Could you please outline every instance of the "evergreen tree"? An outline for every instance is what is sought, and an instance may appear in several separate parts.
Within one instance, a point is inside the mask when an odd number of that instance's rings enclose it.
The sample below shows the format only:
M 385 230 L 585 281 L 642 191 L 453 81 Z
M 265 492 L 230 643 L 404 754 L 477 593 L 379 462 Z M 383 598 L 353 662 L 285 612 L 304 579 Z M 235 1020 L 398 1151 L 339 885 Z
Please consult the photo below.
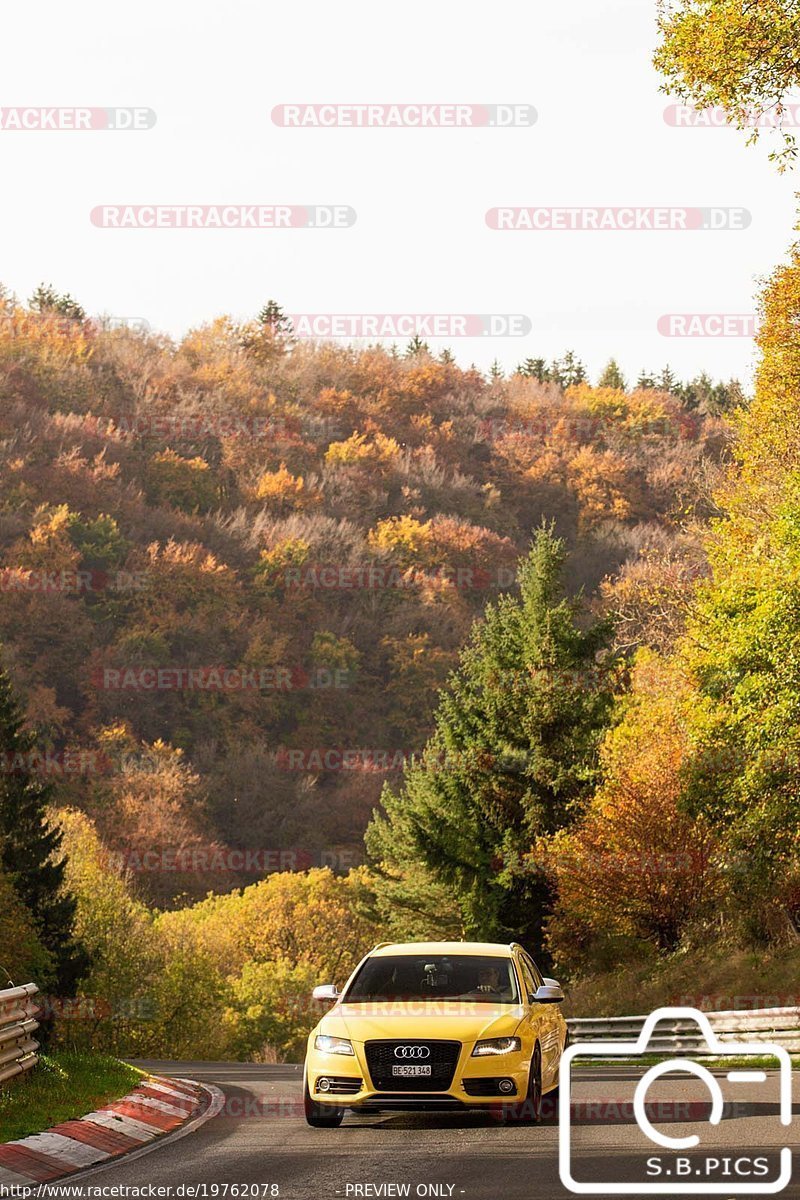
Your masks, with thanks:
M 657 385 L 654 377 L 643 369 L 638 378 L 636 387 L 639 389 L 654 389 Z
M 23 716 L 6 673 L 0 669 L 0 825 L 0 868 L 9 878 L 19 898 L 33 917 L 40 941 L 54 959 L 58 985 L 63 994 L 73 994 L 78 980 L 88 967 L 86 956 L 72 936 L 76 902 L 63 888 L 65 861 L 57 856 L 62 840 L 62 833 L 50 824 L 46 811 L 50 796 L 50 786 L 39 781 L 34 774 L 31 759 L 35 744 L 33 736 L 24 729 Z
M 423 354 L 430 354 L 429 345 L 416 334 L 408 341 L 404 355 L 405 358 L 413 358 Z
M 284 313 L 280 305 L 271 298 L 258 314 L 257 319 L 259 323 L 275 337 L 286 338 L 292 336 L 292 322 Z
M 585 366 L 572 350 L 568 350 L 562 359 L 554 359 L 549 368 L 549 378 L 563 389 L 580 384 L 587 380 L 587 374 Z
M 566 387 L 565 377 L 563 373 L 561 360 L 553 359 L 548 369 L 548 377 L 550 381 L 556 384 L 562 389 Z
M 663 369 L 658 380 L 658 387 L 663 390 L 672 394 L 679 395 L 680 383 L 668 363 Z
M 741 409 L 747 406 L 747 400 L 740 382 L 732 377 L 727 383 L 720 381 L 713 386 L 706 405 L 709 415 L 723 415 L 737 409 Z
M 293 344 L 293 330 L 291 321 L 284 313 L 280 305 L 275 300 L 269 299 L 259 312 L 255 320 L 244 327 L 241 338 L 241 344 L 257 361 L 269 365 L 283 357 Z
M 446 365 L 451 365 L 455 363 L 455 357 L 450 349 L 446 347 L 439 353 L 439 361 Z
M 41 283 L 35 290 L 30 298 L 29 303 L 31 308 L 43 314 L 48 313 L 54 313 L 67 319 L 82 322 L 86 320 L 86 313 L 82 306 L 68 293 L 58 294 L 52 285 Z
M 550 373 L 544 358 L 527 358 L 524 362 L 519 365 L 516 373 L 529 378 L 534 378 L 541 383 L 550 381 Z
M 622 390 L 626 390 L 627 386 L 626 381 L 619 366 L 614 358 L 611 358 L 605 368 L 598 382 L 599 387 Z
M 384 814 L 375 814 L 367 836 L 368 851 L 387 872 L 403 878 L 403 861 L 410 873 L 427 867 L 426 893 L 433 895 L 432 881 L 444 886 L 458 903 L 466 936 L 493 939 L 518 938 L 542 954 L 542 926 L 550 904 L 549 886 L 529 855 L 536 837 L 563 828 L 579 811 L 597 779 L 597 744 L 611 711 L 611 672 L 597 665 L 596 656 L 607 646 L 610 630 L 607 621 L 582 628 L 578 623 L 580 603 L 565 598 L 561 581 L 565 557 L 564 543 L 542 528 L 520 570 L 520 596 L 506 595 L 487 608 L 439 700 L 434 732 L 419 762 L 408 767 L 399 796 L 386 787 L 383 798 Z
M 689 382 L 678 385 L 675 393 L 686 407 L 710 415 L 721 415 L 737 407 L 743 407 L 745 400 L 740 383 L 734 378 L 727 383 L 719 382 L 715 383 L 705 371 L 698 376 Z
M 495 359 L 490 366 L 489 376 L 492 382 L 501 382 L 504 378 L 504 373 L 499 360 Z

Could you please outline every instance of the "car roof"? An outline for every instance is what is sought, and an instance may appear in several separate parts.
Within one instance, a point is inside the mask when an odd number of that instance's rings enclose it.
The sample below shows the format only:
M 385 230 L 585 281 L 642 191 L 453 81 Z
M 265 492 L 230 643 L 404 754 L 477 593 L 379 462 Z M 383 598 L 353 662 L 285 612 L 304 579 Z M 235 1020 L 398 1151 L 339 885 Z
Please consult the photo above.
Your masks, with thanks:
M 369 957 L 380 957 L 398 955 L 433 955 L 454 954 L 511 958 L 512 947 L 508 944 L 488 942 L 445 941 L 432 942 L 382 943 L 370 952 Z

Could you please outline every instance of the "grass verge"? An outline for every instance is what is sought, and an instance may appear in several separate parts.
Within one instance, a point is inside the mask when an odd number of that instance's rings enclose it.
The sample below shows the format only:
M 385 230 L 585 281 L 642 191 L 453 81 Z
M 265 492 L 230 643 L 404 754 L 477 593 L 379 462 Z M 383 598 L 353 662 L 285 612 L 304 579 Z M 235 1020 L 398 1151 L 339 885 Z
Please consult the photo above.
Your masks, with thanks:
M 647 1067 L 680 1058 L 688 1058 L 705 1066 L 711 1071 L 726 1071 L 732 1069 L 746 1069 L 777 1070 L 778 1060 L 773 1056 L 722 1056 L 704 1055 L 683 1051 L 678 1051 L 673 1054 L 647 1054 L 633 1058 L 622 1057 L 585 1059 L 578 1058 L 572 1063 L 573 1069 L 607 1067 Z M 794 1070 L 800 1065 L 800 1056 L 792 1054 L 790 1058 Z
M 61 1050 L 41 1058 L 40 1062 L 27 1076 L 17 1077 L 0 1086 L 0 1143 L 38 1133 L 66 1120 L 82 1117 L 91 1111 L 130 1092 L 141 1080 L 144 1073 L 111 1056 L 96 1053 Z
M 800 1006 L 800 946 L 760 951 L 746 951 L 730 945 L 721 944 L 692 952 L 683 950 L 662 958 L 651 958 L 638 964 L 628 964 L 566 984 L 567 1000 L 565 1015 L 572 1017 L 599 1017 L 623 1015 L 645 1015 L 664 1005 L 690 1006 L 708 1011 Z

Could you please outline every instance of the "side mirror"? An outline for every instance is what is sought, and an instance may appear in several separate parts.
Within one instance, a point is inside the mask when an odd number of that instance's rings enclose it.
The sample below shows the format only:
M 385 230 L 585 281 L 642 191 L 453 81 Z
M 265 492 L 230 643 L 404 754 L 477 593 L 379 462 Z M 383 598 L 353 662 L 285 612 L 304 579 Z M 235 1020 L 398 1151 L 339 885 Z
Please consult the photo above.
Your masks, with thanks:
M 337 1000 L 340 994 L 338 988 L 333 984 L 317 985 L 313 990 L 312 995 L 312 999 L 318 1001 L 333 1001 Z
M 556 980 L 546 980 L 537 990 L 534 994 L 532 999 L 534 1003 L 545 1004 L 561 1003 L 565 1000 L 563 990 Z

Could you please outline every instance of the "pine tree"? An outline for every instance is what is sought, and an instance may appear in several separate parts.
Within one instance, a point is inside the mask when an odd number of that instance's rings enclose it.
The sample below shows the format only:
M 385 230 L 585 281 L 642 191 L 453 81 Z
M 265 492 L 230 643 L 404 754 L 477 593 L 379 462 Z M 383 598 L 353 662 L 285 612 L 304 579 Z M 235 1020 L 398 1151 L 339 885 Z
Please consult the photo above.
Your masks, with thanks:
M 28 301 L 31 308 L 43 314 L 54 313 L 62 317 L 79 322 L 86 321 L 86 313 L 82 306 L 68 293 L 58 294 L 52 285 L 41 283 L 35 290 Z
M 643 369 L 639 376 L 636 385 L 637 389 L 654 389 L 657 385 L 654 377 Z
M 548 369 L 548 377 L 550 381 L 556 384 L 562 389 L 566 387 L 565 377 L 563 372 L 561 360 L 553 359 Z
M 549 885 L 529 856 L 535 837 L 561 829 L 575 817 L 597 778 L 597 742 L 610 714 L 611 672 L 597 665 L 596 655 L 606 647 L 610 631 L 607 621 L 583 628 L 578 624 L 579 603 L 565 599 L 561 582 L 565 556 L 564 544 L 545 528 L 538 533 L 519 573 L 520 596 L 505 595 L 486 609 L 441 696 L 433 734 L 420 761 L 408 767 L 399 796 L 386 789 L 383 798 L 385 814 L 375 814 L 367 836 L 368 853 L 389 873 L 410 875 L 425 865 L 427 895 L 433 894 L 432 882 L 446 887 L 459 905 L 466 936 L 493 939 L 519 938 L 542 953 L 542 926 L 550 904 Z M 418 883 L 421 908 L 426 890 Z
M 275 337 L 286 338 L 292 335 L 292 322 L 284 313 L 280 305 L 271 298 L 258 314 L 257 321 Z
M 598 387 L 615 389 L 623 391 L 627 389 L 627 384 L 620 368 L 615 359 L 611 357 L 598 381 Z
M 65 862 L 58 857 L 63 834 L 48 821 L 47 810 L 51 788 L 36 778 L 31 760 L 35 746 L 34 737 L 24 729 L 23 716 L 6 673 L 0 669 L 0 823 L 0 867 L 10 879 L 19 898 L 33 917 L 41 943 L 51 954 L 56 965 L 57 985 L 63 994 L 73 994 L 77 981 L 89 966 L 86 956 L 72 936 L 76 902 L 63 889 Z
M 504 373 L 499 360 L 495 359 L 490 366 L 489 376 L 492 382 L 501 382 L 504 378 Z
M 674 393 L 687 408 L 716 416 L 722 415 L 734 408 L 744 406 L 745 399 L 741 385 L 736 379 L 731 379 L 727 384 L 721 381 L 715 383 L 705 371 L 690 381 L 678 385 Z
M 449 348 L 445 347 L 440 353 L 438 357 L 440 362 L 446 365 L 451 365 L 455 363 L 455 357 Z
M 527 358 L 517 368 L 516 373 L 525 377 L 534 378 L 541 383 L 550 381 L 550 373 L 544 358 Z
M 572 350 L 568 350 L 562 360 L 554 360 L 550 368 L 551 378 L 563 388 L 577 385 L 586 381 L 587 375 L 585 366 Z
M 668 364 L 663 369 L 658 380 L 658 387 L 667 392 L 677 395 L 679 394 L 680 384 L 677 378 Z
M 404 355 L 405 358 L 413 358 L 423 354 L 430 354 L 429 345 L 416 334 L 408 341 Z
M 707 402 L 707 411 L 712 415 L 723 415 L 732 411 L 737 408 L 742 409 L 747 406 L 747 400 L 740 382 L 736 378 L 732 378 L 726 383 L 721 381 L 713 386 Z

